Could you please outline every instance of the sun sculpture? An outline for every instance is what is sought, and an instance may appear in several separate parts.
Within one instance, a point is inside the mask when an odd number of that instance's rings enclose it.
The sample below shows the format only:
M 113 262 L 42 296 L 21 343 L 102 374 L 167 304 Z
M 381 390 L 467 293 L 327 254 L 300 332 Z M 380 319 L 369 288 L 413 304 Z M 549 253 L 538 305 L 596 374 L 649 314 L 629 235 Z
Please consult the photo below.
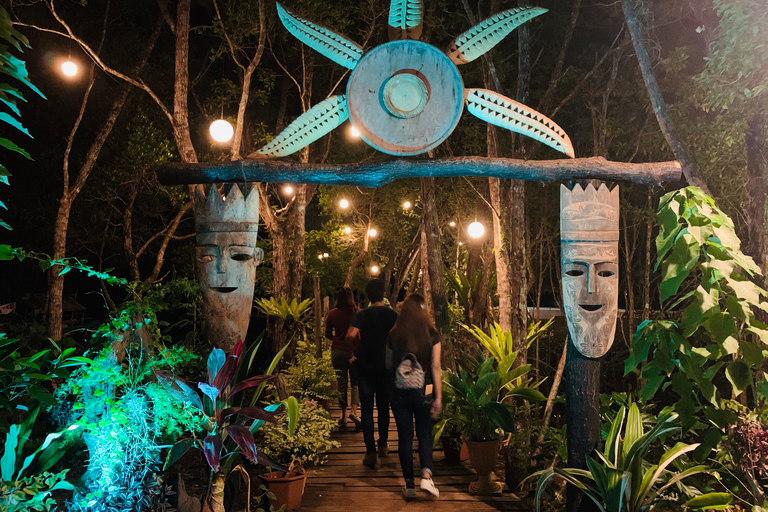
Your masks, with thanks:
M 432 45 L 419 41 L 422 27 L 423 3 L 419 0 L 391 0 L 388 22 L 389 42 L 375 47 L 366 52 L 359 45 L 328 29 L 296 16 L 277 3 L 278 16 L 287 30 L 305 44 L 337 63 L 351 70 L 345 94 L 331 97 L 313 106 L 256 153 L 274 157 L 290 155 L 325 135 L 349 119 L 352 125 L 369 145 L 382 152 L 398 156 L 410 156 L 425 153 L 442 143 L 454 130 L 465 106 L 470 113 L 491 124 L 528 136 L 572 157 L 574 153 L 569 137 L 557 124 L 533 109 L 493 91 L 474 88 L 465 88 L 457 67 L 481 57 L 521 24 L 547 11 L 538 7 L 513 8 L 494 15 L 457 37 L 444 52 Z

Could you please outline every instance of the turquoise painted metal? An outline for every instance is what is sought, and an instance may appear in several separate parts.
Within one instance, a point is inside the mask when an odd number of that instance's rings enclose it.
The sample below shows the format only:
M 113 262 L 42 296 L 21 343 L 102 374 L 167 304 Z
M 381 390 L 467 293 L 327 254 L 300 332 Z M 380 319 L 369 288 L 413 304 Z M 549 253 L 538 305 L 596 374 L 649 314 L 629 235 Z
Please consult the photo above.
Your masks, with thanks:
M 488 18 L 456 38 L 444 52 L 426 51 L 425 47 L 435 48 L 419 41 L 424 8 L 422 0 L 391 0 L 388 22 L 390 40 L 401 42 L 402 47 L 380 45 L 365 54 L 359 45 L 332 31 L 297 16 L 277 4 L 279 18 L 288 31 L 304 43 L 335 62 L 351 70 L 347 94 L 327 99 L 300 116 L 271 142 L 259 150 L 259 154 L 276 157 L 289 155 L 325 135 L 349 118 L 367 143 L 378 150 L 397 156 L 410 156 L 424 153 L 443 142 L 454 130 L 464 104 L 471 113 L 484 121 L 535 139 L 573 158 L 573 147 L 565 131 L 544 115 L 496 92 L 464 87 L 456 66 L 476 59 L 490 50 L 520 25 L 546 12 L 545 8 L 531 7 L 509 9 Z M 358 65 L 363 61 L 376 60 L 375 65 Z M 448 105 L 451 115 L 439 115 Z M 357 83 L 366 87 L 351 87 Z
M 348 119 L 346 95 L 340 95 L 329 98 L 314 106 L 296 119 L 268 144 L 256 152 L 260 154 L 279 157 L 289 155 L 297 151 L 322 137 L 340 125 Z
M 294 15 L 277 3 L 277 10 L 279 18 L 287 30 L 299 40 L 328 58 L 349 69 L 354 69 L 364 52 L 360 46 L 344 37 L 330 30 Z

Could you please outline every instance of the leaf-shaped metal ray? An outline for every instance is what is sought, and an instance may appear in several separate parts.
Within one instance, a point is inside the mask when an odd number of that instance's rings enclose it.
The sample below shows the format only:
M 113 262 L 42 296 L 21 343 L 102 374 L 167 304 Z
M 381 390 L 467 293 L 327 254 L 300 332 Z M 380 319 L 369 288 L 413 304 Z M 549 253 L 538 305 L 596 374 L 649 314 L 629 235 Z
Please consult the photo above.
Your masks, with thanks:
M 340 95 L 331 97 L 314 106 L 296 119 L 269 143 L 257 151 L 258 154 L 280 157 L 289 155 L 317 140 L 328 133 L 348 119 L 348 112 L 346 95 Z
M 294 15 L 276 3 L 279 18 L 287 30 L 302 42 L 328 58 L 349 69 L 353 69 L 364 53 L 359 45 L 328 29 Z
M 529 20 L 548 11 L 547 9 L 538 7 L 510 8 L 486 19 L 456 38 L 445 52 L 453 62 L 458 65 L 473 61 L 490 50 L 517 27 Z
M 420 38 L 422 30 L 423 8 L 423 0 L 391 0 L 388 22 L 388 32 L 390 40 L 412 39 L 417 40 Z
M 550 119 L 534 110 L 520 103 L 490 90 L 467 88 L 464 93 L 467 104 L 467 110 L 477 117 L 487 122 L 533 138 L 569 156 L 574 158 L 574 151 L 570 140 L 565 131 Z

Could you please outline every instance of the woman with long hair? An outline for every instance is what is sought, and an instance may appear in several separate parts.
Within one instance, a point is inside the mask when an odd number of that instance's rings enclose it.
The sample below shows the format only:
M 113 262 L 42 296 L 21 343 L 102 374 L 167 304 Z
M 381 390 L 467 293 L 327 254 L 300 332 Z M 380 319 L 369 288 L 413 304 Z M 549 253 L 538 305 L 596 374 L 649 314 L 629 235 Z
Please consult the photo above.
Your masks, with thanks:
M 424 298 L 417 294 L 411 294 L 403 303 L 399 316 L 387 339 L 387 362 L 392 376 L 391 407 L 397 426 L 399 441 L 398 449 L 400 462 L 406 485 L 403 491 L 406 498 L 416 498 L 413 462 L 413 436 L 415 423 L 421 473 L 420 488 L 436 497 L 440 495 L 432 479 L 432 429 L 434 420 L 440 413 L 442 405 L 441 354 L 441 340 L 438 332 L 423 306 Z M 415 377 L 410 371 L 417 361 L 424 375 Z
M 332 341 L 331 354 L 332 364 L 337 373 L 337 388 L 340 394 L 339 403 L 341 410 L 341 417 L 339 422 L 342 426 L 346 424 L 346 413 L 348 402 L 348 382 L 351 388 L 351 411 L 349 417 L 359 428 L 358 407 L 359 401 L 357 374 L 355 366 L 349 362 L 352 355 L 352 346 L 348 346 L 345 340 L 345 336 L 354 315 L 358 311 L 351 288 L 343 287 L 338 290 L 334 309 L 328 312 L 325 322 L 325 336 Z

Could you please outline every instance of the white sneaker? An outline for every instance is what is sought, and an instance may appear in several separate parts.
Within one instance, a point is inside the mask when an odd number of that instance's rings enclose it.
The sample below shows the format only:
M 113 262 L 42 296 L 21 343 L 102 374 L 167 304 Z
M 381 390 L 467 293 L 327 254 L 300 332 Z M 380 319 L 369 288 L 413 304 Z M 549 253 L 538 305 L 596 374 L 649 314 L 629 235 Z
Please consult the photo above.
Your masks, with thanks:
M 417 497 L 416 493 L 415 488 L 403 487 L 403 493 L 406 499 L 413 499 Z
M 420 482 L 420 489 L 434 496 L 435 497 L 439 497 L 439 491 L 434 484 L 433 480 L 430 478 L 422 478 Z

